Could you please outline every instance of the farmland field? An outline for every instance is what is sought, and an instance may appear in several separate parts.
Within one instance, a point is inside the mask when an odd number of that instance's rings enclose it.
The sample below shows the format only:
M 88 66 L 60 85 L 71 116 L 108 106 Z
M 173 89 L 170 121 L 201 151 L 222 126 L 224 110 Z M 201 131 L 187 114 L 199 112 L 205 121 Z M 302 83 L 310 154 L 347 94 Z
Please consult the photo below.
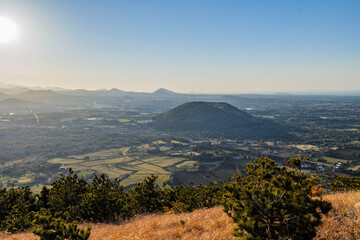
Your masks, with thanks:
M 158 183 L 161 183 L 167 181 L 174 170 L 180 170 L 185 168 L 188 170 L 194 169 L 198 166 L 196 162 L 184 157 L 175 157 L 162 154 L 151 154 L 146 151 L 149 149 L 148 143 L 140 146 L 136 146 L 131 150 L 130 146 L 116 149 L 111 149 L 95 152 L 79 155 L 73 155 L 62 158 L 55 158 L 48 160 L 48 163 L 57 164 L 61 164 L 61 168 L 71 168 L 81 176 L 84 177 L 86 176 L 91 177 L 94 173 L 98 174 L 105 173 L 111 178 L 119 178 L 124 186 L 130 186 L 144 179 L 144 177 L 154 174 L 159 176 Z
M 346 163 L 347 161 L 348 160 L 338 158 L 328 157 L 325 156 L 321 158 L 325 159 L 327 162 L 333 163 L 342 162 L 342 163 Z
M 307 144 L 308 145 L 296 145 L 296 149 L 297 148 L 303 151 L 312 150 L 316 150 L 320 149 L 316 146 Z
M 329 167 L 333 166 L 334 163 L 346 163 L 349 161 L 345 159 L 336 158 L 325 156 L 320 156 L 315 158 L 314 158 L 310 161 L 312 162 L 319 165 L 323 165 L 327 167 Z

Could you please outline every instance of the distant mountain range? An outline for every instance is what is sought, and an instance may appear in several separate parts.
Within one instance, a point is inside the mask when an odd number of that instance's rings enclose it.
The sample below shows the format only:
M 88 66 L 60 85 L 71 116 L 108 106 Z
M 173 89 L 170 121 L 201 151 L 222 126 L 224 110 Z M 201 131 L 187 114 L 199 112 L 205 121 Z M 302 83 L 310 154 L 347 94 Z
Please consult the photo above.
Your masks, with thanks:
M 206 93 L 178 93 L 164 88 L 160 88 L 152 92 L 139 92 L 125 91 L 114 88 L 109 90 L 105 89 L 92 90 L 82 89 L 67 89 L 59 87 L 34 87 L 24 86 L 13 84 L 4 83 L 0 82 L 0 93 L 3 93 L 11 95 L 14 94 L 24 93 L 30 90 L 39 91 L 44 90 L 42 91 L 50 90 L 57 93 L 63 93 L 67 94 L 71 93 L 75 94 L 96 95 L 102 94 L 115 95 L 133 95 L 131 94 L 140 95 L 202 95 L 206 96 L 213 95 L 224 95 L 228 96 L 249 95 L 280 95 L 284 96 L 289 95 L 326 95 L 349 96 L 360 96 L 360 91 L 353 90 L 345 91 L 320 91 L 298 92 L 273 92 L 245 93 L 218 93 L 214 94 Z
M 327 102 L 342 101 L 348 101 L 357 102 L 359 97 L 353 96 L 345 96 L 347 97 L 335 96 L 315 95 L 311 96 L 295 95 L 296 94 L 289 95 L 284 93 L 278 94 L 210 94 L 188 93 L 178 93 L 162 88 L 160 88 L 153 92 L 137 92 L 125 91 L 114 88 L 109 90 L 105 89 L 93 90 L 80 89 L 74 90 L 59 88 L 32 88 L 14 85 L 4 84 L 0 84 L 0 102 L 9 98 L 30 101 L 32 104 L 17 102 L 16 112 L 27 112 L 30 110 L 43 111 L 47 112 L 80 109 L 108 108 L 135 109 L 149 113 L 157 113 L 166 111 L 187 102 L 224 102 L 232 105 L 241 110 L 251 111 L 256 109 L 256 111 L 265 110 L 270 103 L 287 102 L 290 104 L 307 102 L 312 103 L 317 102 L 322 104 Z M 13 112 L 14 105 L 5 102 L 1 105 L 0 112 Z M 15 101 L 11 99 L 10 103 Z

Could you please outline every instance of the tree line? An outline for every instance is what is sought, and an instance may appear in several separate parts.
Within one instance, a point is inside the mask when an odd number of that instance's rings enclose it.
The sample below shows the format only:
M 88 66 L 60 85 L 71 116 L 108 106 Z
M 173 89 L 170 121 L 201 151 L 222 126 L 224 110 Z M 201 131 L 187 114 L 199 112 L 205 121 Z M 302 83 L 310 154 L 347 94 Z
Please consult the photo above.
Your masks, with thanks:
M 249 163 L 246 168 L 247 175 L 236 174 L 226 182 L 211 182 L 206 185 L 184 185 L 170 186 L 165 184 L 161 186 L 156 184 L 157 176 L 152 175 L 146 178 L 134 187 L 126 191 L 118 179 L 111 180 L 104 174 L 99 176 L 95 175 L 90 182 L 85 181 L 70 169 L 68 175 L 63 175 L 48 187 L 44 186 L 38 194 L 33 193 L 29 187 L 5 188 L 0 189 L 0 229 L 12 232 L 17 232 L 31 229 L 43 239 L 88 239 L 91 229 L 82 230 L 77 228 L 77 222 L 111 222 L 129 219 L 137 215 L 149 213 L 168 212 L 177 213 L 197 209 L 223 205 L 225 211 L 234 221 L 238 225 L 233 234 L 241 239 L 305 239 L 310 239 L 316 235 L 315 227 L 321 223 L 321 216 L 328 213 L 331 208 L 331 204 L 323 200 L 320 195 L 314 196 L 314 186 L 318 183 L 318 179 L 308 176 L 295 168 L 299 165 L 297 159 L 290 161 L 295 164 L 293 169 L 278 166 L 274 161 L 268 158 L 259 158 L 253 163 Z

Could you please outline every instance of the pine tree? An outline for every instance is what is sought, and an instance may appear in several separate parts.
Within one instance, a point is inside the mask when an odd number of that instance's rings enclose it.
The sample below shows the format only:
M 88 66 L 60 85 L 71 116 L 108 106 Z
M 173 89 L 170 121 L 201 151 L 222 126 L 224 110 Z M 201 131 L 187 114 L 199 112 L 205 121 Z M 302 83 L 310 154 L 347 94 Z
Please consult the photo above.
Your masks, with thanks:
M 73 220 L 79 215 L 80 209 L 80 204 L 86 191 L 87 182 L 82 178 L 78 178 L 78 175 L 73 172 L 72 169 L 69 169 L 69 175 L 61 175 L 60 179 L 55 181 L 51 184 L 52 186 L 48 192 L 43 189 L 43 192 L 46 192 L 47 196 L 48 196 L 47 203 L 51 212 L 53 215 L 61 217 L 66 220 Z
M 124 187 L 120 185 L 120 181 L 118 179 L 112 180 L 105 176 L 105 174 L 101 174 L 100 176 L 94 176 L 92 182 L 87 186 L 87 190 L 85 194 L 81 203 L 80 211 L 83 219 L 87 219 L 93 221 L 101 221 L 103 222 L 114 221 L 118 219 L 124 219 L 130 217 L 131 215 L 127 201 L 128 197 L 126 192 L 124 192 Z
M 79 229 L 76 221 L 66 224 L 64 220 L 59 218 L 54 218 L 48 215 L 38 215 L 36 218 L 35 223 L 42 226 L 33 230 L 34 235 L 39 235 L 41 240 L 66 240 L 64 239 L 73 240 L 86 240 L 90 237 L 91 229 L 89 226 L 86 230 L 82 229 Z
M 316 235 L 315 227 L 321 223 L 321 213 L 326 214 L 331 208 L 331 204 L 318 198 L 311 198 L 311 188 L 316 183 L 316 179 L 312 178 L 297 170 L 289 170 L 284 167 L 280 167 L 272 160 L 268 158 L 259 158 L 255 160 L 255 164 L 249 163 L 246 168 L 248 176 L 234 175 L 235 181 L 226 184 L 225 187 L 227 191 L 223 199 L 224 211 L 231 217 L 238 226 L 234 231 L 234 235 L 245 240 L 255 239 L 259 240 L 290 239 L 294 240 L 311 239 Z

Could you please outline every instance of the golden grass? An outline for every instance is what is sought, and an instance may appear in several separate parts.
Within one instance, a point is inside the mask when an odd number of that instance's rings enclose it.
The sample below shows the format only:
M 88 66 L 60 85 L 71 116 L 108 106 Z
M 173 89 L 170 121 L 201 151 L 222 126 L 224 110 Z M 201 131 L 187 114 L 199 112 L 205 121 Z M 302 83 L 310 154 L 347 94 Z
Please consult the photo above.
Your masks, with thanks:
M 223 212 L 221 207 L 215 207 L 217 208 L 195 210 L 193 213 L 169 214 L 156 214 L 141 216 L 127 222 L 120 224 L 90 224 L 92 231 L 90 236 L 90 240 L 162 240 L 178 239 L 187 240 L 199 239 L 204 240 L 230 240 L 234 239 L 232 233 L 235 226 L 231 219 Z M 23 240 L 38 240 L 40 238 L 31 233 L 9 234 L 0 231 L 0 239 Z M 180 219 L 185 222 L 184 226 L 181 224 Z M 89 226 L 85 224 L 80 228 Z
M 125 240 L 162 240 L 179 239 L 188 240 L 192 239 L 211 240 L 230 240 L 234 239 L 232 233 L 235 226 L 231 219 L 223 212 L 221 206 L 209 209 L 204 209 L 196 210 L 192 213 L 170 214 L 156 214 L 141 216 L 124 223 L 118 224 L 90 224 L 92 230 L 90 240 L 116 240 L 120 239 Z M 318 227 L 316 240 L 337 240 L 360 239 L 360 192 L 347 192 L 344 193 L 325 195 L 324 199 L 332 202 L 333 208 L 328 215 L 323 217 L 323 224 Z M 0 232 L 0 239 L 19 240 L 39 240 L 39 238 L 31 233 L 11 234 Z M 81 228 L 89 226 L 88 224 L 82 224 Z M 184 225 L 181 224 L 180 220 L 185 221 Z
M 179 239 L 188 240 L 192 239 L 213 240 L 228 240 L 233 239 L 232 233 L 234 226 L 232 220 L 221 210 L 221 206 L 216 208 L 197 210 L 191 213 L 171 214 L 162 214 L 148 215 L 136 218 L 127 223 L 119 225 L 98 224 L 92 225 L 92 233 L 90 239 L 96 240 L 94 239 L 113 240 L 117 239 L 128 240 L 144 240 Z M 185 222 L 184 227 L 180 222 L 181 219 Z
M 318 229 L 318 233 L 316 239 L 320 240 L 339 240 L 356 239 L 360 239 L 360 192 L 346 192 L 344 193 L 332 194 L 324 196 L 324 199 L 332 203 L 333 208 L 328 215 L 323 217 L 323 223 Z
M 0 239 L 5 240 L 39 240 L 40 238 L 31 233 L 27 233 L 11 234 L 3 232 L 0 232 Z

